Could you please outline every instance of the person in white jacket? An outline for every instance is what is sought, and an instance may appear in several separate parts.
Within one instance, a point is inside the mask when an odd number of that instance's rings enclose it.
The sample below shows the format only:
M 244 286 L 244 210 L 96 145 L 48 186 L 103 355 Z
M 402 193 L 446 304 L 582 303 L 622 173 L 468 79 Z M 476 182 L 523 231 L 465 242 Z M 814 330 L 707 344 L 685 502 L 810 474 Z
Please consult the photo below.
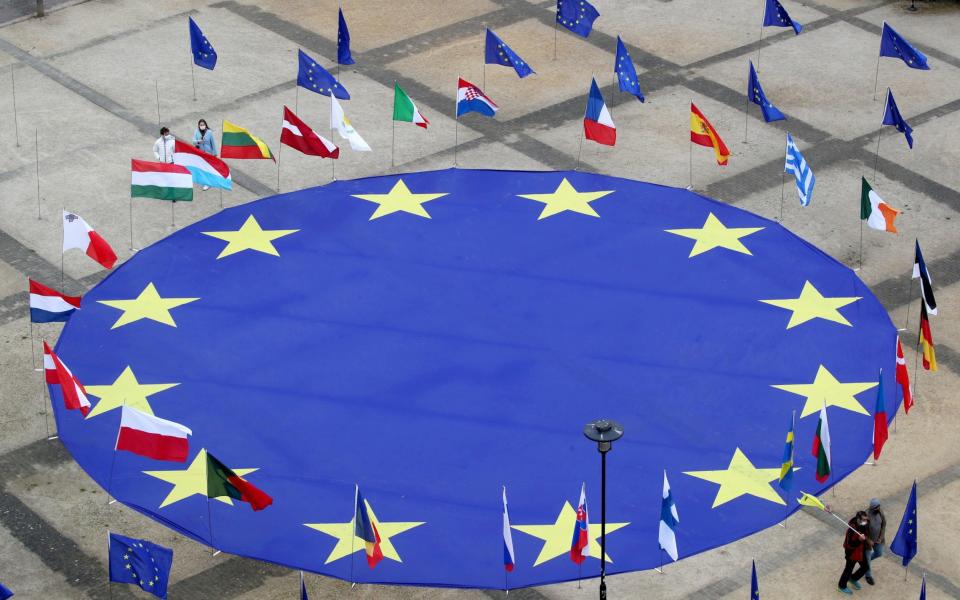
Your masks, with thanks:
M 153 152 L 157 160 L 166 163 L 173 163 L 173 156 L 175 144 L 175 139 L 167 127 L 162 127 L 160 131 L 160 137 L 155 142 L 153 148 Z

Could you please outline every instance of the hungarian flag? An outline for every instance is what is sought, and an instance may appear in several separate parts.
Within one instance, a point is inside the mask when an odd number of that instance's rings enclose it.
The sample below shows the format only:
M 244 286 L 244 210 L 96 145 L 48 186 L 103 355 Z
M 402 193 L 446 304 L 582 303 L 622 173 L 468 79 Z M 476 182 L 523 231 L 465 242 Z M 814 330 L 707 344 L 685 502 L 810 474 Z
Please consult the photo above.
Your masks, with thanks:
M 604 145 L 614 146 L 616 141 L 616 128 L 595 79 L 593 79 L 589 93 L 583 121 L 584 131 L 584 136 L 588 139 Z
M 889 206 L 871 187 L 865 178 L 862 176 L 861 203 L 860 219 L 867 221 L 868 226 L 873 229 L 894 233 L 898 233 L 894 223 L 899 211 Z
M 936 372 L 937 367 L 934 344 L 933 340 L 925 303 L 921 303 L 920 327 L 918 345 L 922 347 L 922 363 L 925 370 Z
M 45 379 L 48 384 L 61 386 L 62 393 L 65 406 L 68 410 L 80 410 L 84 418 L 89 413 L 91 405 L 84 388 L 68 368 L 51 349 L 45 341 L 43 342 Z
M 249 503 L 255 512 L 261 510 L 272 504 L 273 499 L 268 495 L 242 478 L 218 460 L 208 450 L 206 454 L 207 462 L 207 494 L 208 498 L 228 497 Z
M 281 137 L 281 142 L 305 154 L 335 159 L 339 158 L 339 148 L 330 141 L 317 134 L 291 111 L 288 107 L 284 106 L 284 113 Z
M 429 122 L 420 112 L 412 100 L 399 85 L 395 83 L 395 90 L 393 110 L 393 121 L 410 122 L 422 128 L 427 129 Z
M 573 562 L 579 565 L 584 562 L 589 553 L 589 527 L 587 503 L 585 493 L 585 482 L 582 486 L 576 516 L 576 520 L 571 543 L 570 552 L 570 557 Z
M 372 569 L 382 560 L 383 556 L 380 545 L 381 539 L 379 533 L 375 524 L 371 518 L 364 499 L 357 485 L 356 492 L 356 500 L 354 524 L 354 535 L 364 541 L 368 565 Z
M 186 462 L 189 452 L 188 436 L 192 435 L 192 431 L 183 425 L 148 414 L 134 408 L 124 405 L 121 409 L 121 420 L 115 450 L 124 450 L 142 456 L 158 460 L 181 462 Z
M 221 144 L 220 158 L 251 159 L 275 159 L 266 143 L 259 138 L 254 136 L 246 129 L 224 120 Z
M 692 143 L 707 147 L 711 147 L 714 149 L 716 158 L 718 165 L 722 166 L 727 165 L 730 152 L 719 135 L 699 109 L 691 102 L 690 127 L 690 139 Z
M 63 210 L 63 252 L 72 249 L 79 249 L 107 269 L 111 269 L 116 262 L 117 256 L 108 243 L 78 215 Z
M 816 474 L 816 478 L 818 482 L 823 483 L 827 481 L 831 472 L 830 439 L 826 408 L 825 403 L 821 409 L 818 423 L 812 446 L 812 455 L 817 459 Z
M 193 177 L 190 171 L 184 166 L 176 164 L 146 161 L 131 159 L 131 197 L 140 197 L 175 201 L 193 201 Z
M 68 320 L 71 314 L 81 308 L 81 297 L 67 296 L 32 279 L 28 279 L 29 287 L 29 296 L 30 318 L 32 323 L 64 322 Z
M 874 461 L 878 460 L 883 446 L 888 438 L 888 423 L 884 400 L 882 370 L 881 368 L 879 379 L 876 405 L 874 415 L 873 450 Z
M 899 336 L 897 340 L 896 365 L 896 380 L 902 390 L 904 410 L 908 414 L 910 409 L 913 405 L 912 394 L 910 388 L 910 384 L 908 371 Z
M 920 249 L 918 240 L 915 240 L 915 260 L 913 268 L 912 278 L 920 278 L 921 295 L 928 312 L 933 315 L 938 315 L 937 306 L 932 287 L 932 280 L 928 272 Z

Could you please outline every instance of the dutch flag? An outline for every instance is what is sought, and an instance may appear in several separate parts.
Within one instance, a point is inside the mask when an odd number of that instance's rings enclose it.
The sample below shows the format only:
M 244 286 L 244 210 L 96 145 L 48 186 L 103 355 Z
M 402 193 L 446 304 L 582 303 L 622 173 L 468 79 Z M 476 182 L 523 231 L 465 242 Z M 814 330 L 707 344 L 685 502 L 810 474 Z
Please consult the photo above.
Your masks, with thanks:
M 504 485 L 503 490 L 503 538 L 504 550 L 503 555 L 505 570 L 512 573 L 515 565 L 515 555 L 513 546 L 511 529 L 507 505 L 506 489 Z
M 81 297 L 67 296 L 34 280 L 29 279 L 29 301 L 31 322 L 35 323 L 66 322 L 74 311 L 80 309 Z
M 475 85 L 461 78 L 459 78 L 458 85 L 456 115 L 458 117 L 470 112 L 478 112 L 489 117 L 493 117 L 498 110 L 498 106 Z
M 586 106 L 584 118 L 584 134 L 586 138 L 605 145 L 614 146 L 616 141 L 616 128 L 595 79 L 593 79 Z

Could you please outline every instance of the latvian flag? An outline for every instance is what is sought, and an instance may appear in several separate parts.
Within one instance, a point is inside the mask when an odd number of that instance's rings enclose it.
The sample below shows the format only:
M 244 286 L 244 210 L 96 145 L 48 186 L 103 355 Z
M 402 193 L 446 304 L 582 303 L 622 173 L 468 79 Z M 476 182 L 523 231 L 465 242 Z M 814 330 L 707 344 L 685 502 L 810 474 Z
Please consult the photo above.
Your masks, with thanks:
M 128 406 L 123 406 L 119 432 L 114 450 L 124 450 L 142 456 L 158 460 L 181 462 L 185 462 L 189 453 L 188 436 L 192 435 L 192 431 L 183 425 L 148 414 Z
M 140 197 L 174 201 L 193 201 L 193 178 L 190 172 L 184 165 L 145 161 L 131 159 L 131 197 Z
M 186 167 L 191 174 L 195 184 L 230 190 L 232 189 L 232 180 L 229 168 L 226 163 L 215 156 L 202 151 L 189 144 L 176 140 L 173 158 L 174 164 Z
M 458 81 L 458 86 L 456 110 L 456 116 L 458 117 L 471 112 L 476 112 L 492 118 L 498 110 L 498 106 L 475 85 L 461 78 Z
M 504 550 L 503 555 L 505 570 L 510 573 L 514 570 L 515 562 L 515 556 L 512 538 L 512 534 L 507 505 L 506 489 L 504 485 L 503 490 L 503 540 Z
M 80 309 L 81 303 L 81 297 L 67 296 L 33 280 L 29 279 L 29 301 L 31 322 L 35 323 L 66 322 L 74 311 Z
M 585 138 L 605 145 L 614 146 L 616 141 L 616 129 L 614 123 L 595 80 L 593 78 L 586 106 L 583 124 Z
M 65 252 L 70 249 L 79 249 L 107 269 L 111 269 L 118 258 L 109 244 L 78 215 L 63 210 L 63 251 Z
M 43 346 L 44 352 L 44 366 L 46 383 L 53 385 L 60 385 L 65 406 L 69 410 L 75 410 L 79 409 L 84 417 L 89 413 L 91 405 L 82 385 L 44 340 Z
M 335 144 L 316 133 L 293 113 L 288 107 L 284 106 L 284 113 L 281 137 L 281 142 L 305 154 L 335 159 L 339 158 L 339 149 Z

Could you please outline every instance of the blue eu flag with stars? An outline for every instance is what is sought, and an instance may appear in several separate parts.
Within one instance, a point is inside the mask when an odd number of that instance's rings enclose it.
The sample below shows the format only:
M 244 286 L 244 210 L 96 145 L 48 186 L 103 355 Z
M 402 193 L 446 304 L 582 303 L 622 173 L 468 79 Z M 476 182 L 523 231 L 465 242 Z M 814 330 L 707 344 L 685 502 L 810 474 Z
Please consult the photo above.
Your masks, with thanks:
M 749 62 L 749 74 L 747 94 L 749 101 L 760 106 L 765 122 L 769 122 L 786 119 L 785 115 L 767 99 L 760 83 L 754 66 L 751 59 Z
M 194 62 L 197 66 L 211 70 L 214 70 L 217 60 L 217 53 L 199 27 L 192 17 L 188 17 L 191 47 Z
M 593 23 L 599 14 L 596 8 L 586 0 L 557 0 L 557 7 L 556 22 L 563 26 L 572 32 L 584 37 L 588 37 L 592 29 Z
M 6 600 L 14 595 L 12 591 L 1 583 L 0 584 L 0 600 Z
M 505 66 L 513 67 L 519 77 L 523 78 L 536 72 L 518 55 L 498 36 L 488 28 L 486 32 L 485 57 L 485 64 L 495 64 Z
M 109 533 L 109 578 L 110 582 L 133 584 L 161 599 L 167 599 L 167 587 L 174 551 L 145 540 L 130 538 L 114 533 Z
M 890 26 L 884 21 L 881 35 L 880 56 L 899 58 L 910 68 L 925 70 L 929 70 L 926 56 L 914 47 Z
M 337 50 L 337 59 L 339 64 L 344 65 L 351 65 L 356 63 L 352 56 L 350 46 L 350 34 L 341 8 L 338 11 L 338 27 Z
M 304 88 L 322 95 L 330 96 L 332 92 L 335 97 L 340 99 L 349 100 L 350 96 L 347 90 L 325 69 L 303 51 L 299 49 L 299 63 L 297 85 Z
M 617 36 L 617 50 L 615 62 L 615 70 L 619 83 L 619 88 L 621 92 L 626 92 L 636 96 L 641 103 L 645 102 L 645 97 L 639 85 L 637 74 L 627 49 L 619 35 Z
M 764 15 L 763 26 L 787 27 L 792 27 L 797 35 L 802 31 L 802 25 L 798 22 L 792 19 L 779 1 L 780 0 L 766 0 L 765 13 Z
M 752 564 L 751 590 L 750 600 L 759 600 L 760 596 L 755 561 Z
M 884 125 L 892 125 L 904 135 L 911 150 L 913 146 L 912 129 L 909 125 L 903 118 L 896 104 L 892 92 L 889 87 L 888 92 L 884 117 L 882 123 Z
M 916 482 L 914 482 L 909 499 L 906 506 L 902 520 L 896 535 L 890 546 L 891 552 L 902 557 L 902 563 L 905 568 L 917 553 L 917 511 Z

